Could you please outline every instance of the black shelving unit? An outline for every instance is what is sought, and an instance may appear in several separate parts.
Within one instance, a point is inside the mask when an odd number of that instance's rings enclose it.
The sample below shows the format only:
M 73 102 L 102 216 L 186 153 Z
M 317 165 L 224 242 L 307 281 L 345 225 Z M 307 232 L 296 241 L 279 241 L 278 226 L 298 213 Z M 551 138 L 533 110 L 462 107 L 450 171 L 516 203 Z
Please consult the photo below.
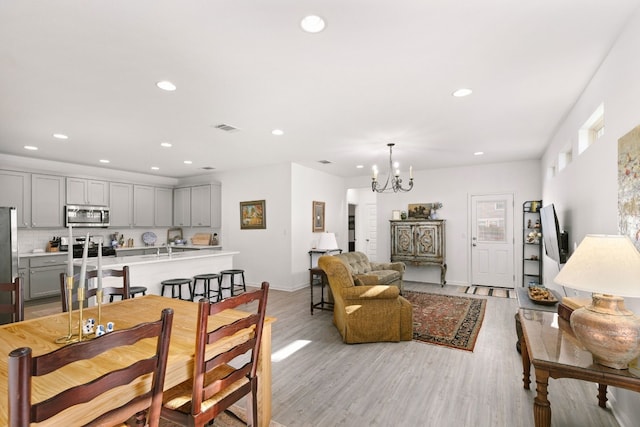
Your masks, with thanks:
M 522 286 L 529 286 L 538 285 L 542 284 L 542 273 L 543 269 L 542 260 L 542 227 L 540 217 L 540 209 L 542 206 L 542 200 L 534 200 L 532 201 L 527 201 L 523 203 L 523 237 L 522 260 Z

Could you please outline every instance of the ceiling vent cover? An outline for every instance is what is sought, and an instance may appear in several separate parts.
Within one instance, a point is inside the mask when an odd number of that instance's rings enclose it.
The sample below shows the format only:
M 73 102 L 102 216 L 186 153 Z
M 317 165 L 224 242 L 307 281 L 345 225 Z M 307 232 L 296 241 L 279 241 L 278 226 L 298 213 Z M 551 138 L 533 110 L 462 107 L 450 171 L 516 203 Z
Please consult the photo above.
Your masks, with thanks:
M 231 125 L 222 123 L 214 126 L 217 129 L 227 132 L 235 132 L 239 130 L 239 129 Z
M 207 170 L 214 170 L 215 168 L 216 167 L 206 166 L 204 167 L 203 167 L 200 169 Z
M 322 164 L 330 164 L 333 162 L 326 160 L 319 160 L 318 162 Z

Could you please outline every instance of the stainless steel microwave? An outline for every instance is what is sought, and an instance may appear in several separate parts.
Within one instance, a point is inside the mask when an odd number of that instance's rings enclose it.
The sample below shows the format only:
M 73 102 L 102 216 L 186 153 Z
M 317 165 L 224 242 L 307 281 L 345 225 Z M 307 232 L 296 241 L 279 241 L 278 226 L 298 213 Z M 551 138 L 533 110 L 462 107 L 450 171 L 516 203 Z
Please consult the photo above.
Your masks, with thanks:
M 65 225 L 75 227 L 105 227 L 109 226 L 109 208 L 105 206 L 69 205 L 65 206 Z

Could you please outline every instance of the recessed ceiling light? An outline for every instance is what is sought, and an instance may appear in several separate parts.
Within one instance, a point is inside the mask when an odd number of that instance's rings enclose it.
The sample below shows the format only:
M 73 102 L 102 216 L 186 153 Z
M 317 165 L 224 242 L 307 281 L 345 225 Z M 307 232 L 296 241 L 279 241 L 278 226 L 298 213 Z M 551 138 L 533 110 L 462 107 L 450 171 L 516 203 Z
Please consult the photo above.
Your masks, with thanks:
M 62 140 L 67 140 L 68 138 L 68 136 L 64 134 L 56 133 L 54 133 L 53 136 L 54 138 Z
M 478 151 L 473 153 L 475 156 L 480 156 L 484 154 L 485 153 L 481 151 Z
M 284 131 L 280 129 L 274 129 L 273 131 L 272 129 L 272 134 L 278 136 L 280 136 L 284 134 Z
M 153 166 L 149 169 L 156 171 L 160 169 L 160 168 L 156 166 Z
M 471 89 L 467 88 L 461 88 L 455 91 L 454 91 L 452 95 L 455 97 L 464 97 L 469 95 L 473 92 Z
M 110 160 L 104 159 L 100 159 L 99 162 L 105 164 L 111 163 L 110 162 Z
M 309 33 L 318 33 L 324 30 L 326 24 L 324 20 L 320 17 L 316 15 L 308 15 L 302 19 L 300 24 L 303 30 Z
M 163 147 L 167 148 L 172 147 L 172 144 L 168 142 L 162 142 L 160 145 Z
M 168 81 L 160 81 L 156 83 L 156 86 L 161 89 L 167 91 L 175 91 L 176 89 L 176 87 L 172 82 Z
M 361 169 L 365 167 L 362 165 L 357 165 L 356 168 Z
M 35 151 L 38 150 L 38 147 L 32 146 L 30 146 L 28 145 L 23 147 L 27 150 Z
M 189 165 L 193 163 L 191 160 L 186 160 L 182 163 Z

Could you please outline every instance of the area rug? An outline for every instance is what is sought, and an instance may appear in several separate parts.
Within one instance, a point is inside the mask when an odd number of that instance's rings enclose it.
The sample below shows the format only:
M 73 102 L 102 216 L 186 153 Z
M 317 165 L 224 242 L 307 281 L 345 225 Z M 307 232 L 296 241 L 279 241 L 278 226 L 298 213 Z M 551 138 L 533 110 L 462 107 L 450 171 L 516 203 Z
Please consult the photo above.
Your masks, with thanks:
M 406 291 L 402 294 L 413 305 L 413 334 L 414 340 L 468 351 L 473 351 L 477 337 L 481 327 L 484 316 L 486 304 L 486 299 Z
M 470 294 L 482 296 L 489 296 L 507 298 L 516 298 L 516 294 L 513 289 L 497 288 L 490 287 L 484 286 L 472 286 L 468 287 L 461 287 L 460 293 Z

